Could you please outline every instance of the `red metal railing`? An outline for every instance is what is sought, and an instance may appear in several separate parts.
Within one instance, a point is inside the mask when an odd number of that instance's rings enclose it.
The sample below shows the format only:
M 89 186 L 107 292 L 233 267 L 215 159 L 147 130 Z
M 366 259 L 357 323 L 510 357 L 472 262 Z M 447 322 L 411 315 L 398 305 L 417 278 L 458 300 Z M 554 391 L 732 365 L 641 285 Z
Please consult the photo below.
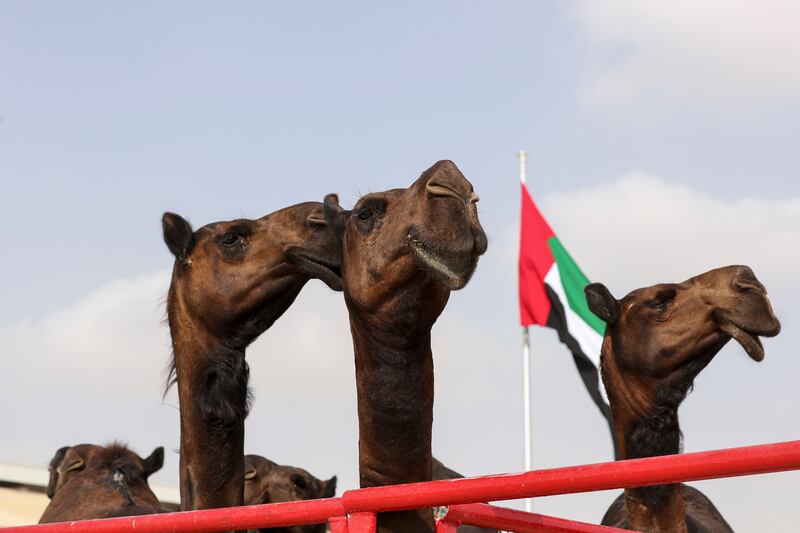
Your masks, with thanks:
M 430 507 L 449 506 L 439 522 L 440 531 L 452 531 L 453 524 L 461 523 L 508 529 L 515 531 L 609 532 L 615 529 L 485 505 L 464 505 L 481 502 L 613 489 L 794 470 L 800 470 L 800 440 L 781 443 L 542 470 L 521 473 L 408 484 L 346 491 L 341 498 L 120 518 L 5 528 L 0 528 L 2 533 L 91 532 L 115 533 L 130 532 L 197 533 L 330 522 L 333 533 L 375 533 L 376 513 Z
M 628 531 L 616 528 L 596 525 L 510 509 L 484 504 L 462 504 L 440 509 L 436 527 L 436 533 L 456 533 L 458 526 L 463 524 L 512 531 L 516 533 L 610 533 Z

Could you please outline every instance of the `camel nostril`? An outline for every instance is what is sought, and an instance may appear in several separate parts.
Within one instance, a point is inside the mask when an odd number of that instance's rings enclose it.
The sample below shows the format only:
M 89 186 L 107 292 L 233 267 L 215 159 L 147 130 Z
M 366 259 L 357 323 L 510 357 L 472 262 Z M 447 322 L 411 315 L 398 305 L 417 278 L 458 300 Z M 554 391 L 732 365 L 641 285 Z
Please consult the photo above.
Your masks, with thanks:
M 764 288 L 759 284 L 748 283 L 740 281 L 736 281 L 733 286 L 741 292 L 756 292 L 762 294 L 766 293 L 765 292 Z
M 451 187 L 431 179 L 426 185 L 426 191 L 433 196 L 441 196 L 452 197 L 458 199 L 462 199 L 461 195 L 457 192 Z
M 307 220 L 310 225 L 323 226 L 327 226 L 327 222 L 322 214 L 312 214 L 307 217 Z
M 758 280 L 750 268 L 744 268 L 737 273 L 733 280 L 732 284 L 734 288 L 742 292 L 751 291 L 766 295 L 766 289 Z

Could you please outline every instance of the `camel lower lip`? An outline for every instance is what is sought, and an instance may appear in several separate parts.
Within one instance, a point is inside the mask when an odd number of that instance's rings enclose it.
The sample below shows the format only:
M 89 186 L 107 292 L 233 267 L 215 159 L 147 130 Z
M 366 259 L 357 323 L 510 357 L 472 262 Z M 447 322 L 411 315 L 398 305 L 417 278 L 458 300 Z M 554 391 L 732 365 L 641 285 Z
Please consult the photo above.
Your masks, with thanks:
M 307 266 L 316 276 L 335 290 L 341 290 L 341 267 L 325 260 L 303 253 L 298 253 L 297 258 Z
M 725 321 L 720 327 L 723 332 L 738 342 L 746 352 L 751 359 L 758 362 L 762 361 L 764 357 L 764 348 L 758 336 L 751 333 L 730 321 Z
M 466 284 L 474 270 L 475 264 L 471 257 L 460 254 L 454 254 L 450 255 L 442 253 L 426 242 L 409 234 L 407 239 L 416 257 L 421 262 L 430 270 L 439 277 L 444 278 L 451 289 L 457 289 L 461 288 Z

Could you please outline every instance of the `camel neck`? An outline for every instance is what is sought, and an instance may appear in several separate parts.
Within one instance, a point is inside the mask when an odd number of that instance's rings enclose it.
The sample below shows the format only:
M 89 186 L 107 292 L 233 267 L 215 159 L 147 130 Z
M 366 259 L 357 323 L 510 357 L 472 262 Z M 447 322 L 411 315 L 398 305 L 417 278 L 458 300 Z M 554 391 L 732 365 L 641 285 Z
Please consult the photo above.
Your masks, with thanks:
M 433 364 L 430 343 L 430 330 L 421 338 L 412 343 L 401 342 L 397 344 L 391 342 L 391 337 L 359 326 L 351 315 L 351 328 L 353 336 L 356 370 L 359 430 L 359 471 L 361 488 L 432 480 L 431 432 L 432 428 L 434 387 Z M 392 513 L 382 513 L 378 518 L 378 532 L 383 533 L 421 533 L 434 531 L 433 517 L 430 508 Z
M 651 391 L 647 386 L 634 387 L 635 379 L 623 377 L 615 369 L 609 372 L 606 365 L 604 369 L 604 380 L 609 391 L 615 439 L 620 453 L 620 459 L 631 459 L 676 454 L 681 452 L 681 434 L 677 411 L 688 389 L 683 383 L 669 383 Z M 685 514 L 682 484 L 669 484 L 625 490 L 626 504 L 631 527 L 637 531 L 660 532 L 686 532 Z M 608 375 L 612 374 L 621 379 L 614 379 Z M 642 394 L 641 390 L 647 390 L 648 394 Z
M 394 286 L 377 291 L 381 296 L 370 301 L 370 306 L 351 297 L 345 286 L 345 300 L 348 309 L 355 356 L 359 430 L 359 471 L 361 488 L 432 480 L 431 442 L 434 394 L 434 371 L 431 347 L 431 329 L 446 305 L 450 292 L 446 287 L 428 278 L 427 274 L 422 273 L 402 286 Z M 392 513 L 381 513 L 378 517 L 378 533 L 434 533 L 433 512 L 428 508 Z
M 241 505 L 243 500 L 243 487 L 241 480 L 244 473 L 244 420 L 247 416 L 249 392 L 247 385 L 249 374 L 243 348 L 235 347 L 209 332 L 200 322 L 175 304 L 168 309 L 172 339 L 174 371 L 177 382 L 181 416 L 180 486 L 182 510 Z
M 430 343 L 430 332 L 410 343 L 395 343 L 356 320 L 351 320 L 355 357 L 358 401 L 360 484 L 364 487 L 431 480 L 431 441 L 434 388 L 433 365 Z
M 645 458 L 680 453 L 681 432 L 678 423 L 677 411 L 663 406 L 654 406 L 651 414 L 632 418 L 614 409 L 612 404 L 612 414 L 615 424 L 615 437 L 623 459 Z M 631 527 L 636 531 L 659 532 L 686 532 L 683 492 L 680 483 L 647 487 L 625 489 L 626 505 Z M 623 422 L 619 430 L 616 425 L 617 420 Z

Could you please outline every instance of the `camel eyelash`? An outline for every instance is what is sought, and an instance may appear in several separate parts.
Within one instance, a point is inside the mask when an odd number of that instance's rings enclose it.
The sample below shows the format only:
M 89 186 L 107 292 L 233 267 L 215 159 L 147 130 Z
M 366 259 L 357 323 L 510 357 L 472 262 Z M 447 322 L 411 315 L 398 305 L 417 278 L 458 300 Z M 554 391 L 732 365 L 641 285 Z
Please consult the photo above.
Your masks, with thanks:
M 660 291 L 656 296 L 656 297 L 646 303 L 647 306 L 656 309 L 664 307 L 668 303 L 675 297 L 676 293 L 675 289 L 667 289 L 669 290 Z
M 386 202 L 382 200 L 378 199 L 370 199 L 355 207 L 356 208 L 352 211 L 356 214 L 367 211 L 378 213 L 385 211 L 386 206 Z

